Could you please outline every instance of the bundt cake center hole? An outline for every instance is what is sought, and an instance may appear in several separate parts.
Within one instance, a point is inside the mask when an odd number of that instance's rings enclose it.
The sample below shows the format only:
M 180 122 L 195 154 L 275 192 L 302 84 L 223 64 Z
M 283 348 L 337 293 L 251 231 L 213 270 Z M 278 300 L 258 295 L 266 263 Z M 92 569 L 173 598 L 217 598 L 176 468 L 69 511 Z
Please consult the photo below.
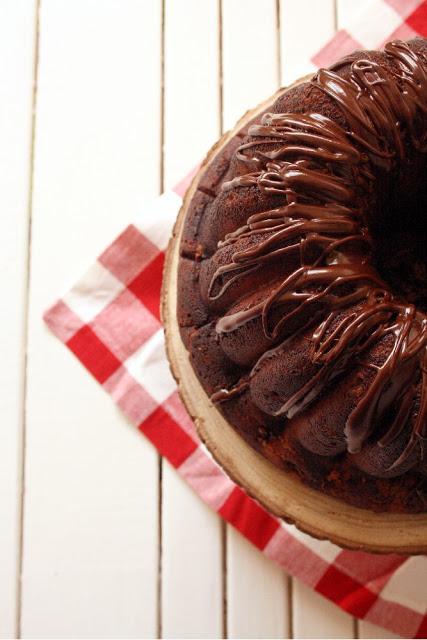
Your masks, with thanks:
M 427 186 L 422 189 L 410 194 L 397 193 L 388 206 L 381 224 L 377 229 L 370 229 L 374 239 L 374 251 L 376 266 L 382 277 L 390 286 L 394 294 L 399 296 L 406 302 L 413 303 L 422 311 L 427 313 L 427 225 L 426 221 L 427 209 Z

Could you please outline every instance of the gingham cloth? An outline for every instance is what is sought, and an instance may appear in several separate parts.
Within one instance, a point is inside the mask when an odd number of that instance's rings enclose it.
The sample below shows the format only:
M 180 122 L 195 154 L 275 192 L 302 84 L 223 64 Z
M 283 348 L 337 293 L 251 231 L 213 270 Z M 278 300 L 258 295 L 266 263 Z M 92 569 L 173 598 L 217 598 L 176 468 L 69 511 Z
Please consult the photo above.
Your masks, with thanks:
M 163 333 L 159 313 L 159 298 L 165 249 L 191 175 L 173 190 L 162 195 L 102 253 L 93 265 L 68 293 L 46 312 L 45 321 L 53 332 L 76 356 L 112 397 L 128 418 L 157 447 L 201 498 L 267 556 L 286 570 L 354 616 L 371 621 L 405 637 L 425 638 L 427 634 L 427 557 L 406 558 L 394 555 L 378 556 L 341 549 L 329 542 L 316 540 L 274 517 L 245 494 L 213 460 L 199 440 L 193 424 L 181 402 L 166 359 Z M 408 39 L 418 34 L 427 35 L 427 0 L 372 0 L 368 17 L 365 13 L 346 29 L 340 30 L 330 42 L 312 57 L 307 69 L 328 65 L 333 60 L 357 48 L 375 48 L 392 38 Z

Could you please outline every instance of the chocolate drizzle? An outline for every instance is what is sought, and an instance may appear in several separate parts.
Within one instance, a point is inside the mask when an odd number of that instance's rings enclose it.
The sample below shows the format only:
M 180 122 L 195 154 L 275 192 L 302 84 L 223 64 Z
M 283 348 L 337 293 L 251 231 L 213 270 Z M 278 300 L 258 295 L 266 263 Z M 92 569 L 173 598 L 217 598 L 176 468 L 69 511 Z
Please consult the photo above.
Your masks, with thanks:
M 252 368 L 250 379 L 264 360 L 281 347 L 290 319 L 304 326 L 314 309 L 311 359 L 318 371 L 274 413 L 291 418 L 319 396 L 328 384 L 345 370 L 350 361 L 363 363 L 362 354 L 388 336 L 391 347 L 381 366 L 367 365 L 375 372 L 368 390 L 348 417 L 345 429 L 348 452 L 357 453 L 391 409 L 394 417 L 386 431 L 377 437 L 378 446 L 387 446 L 410 427 L 407 443 L 391 468 L 422 458 L 427 440 L 427 317 L 413 306 L 395 298 L 372 265 L 372 243 L 362 203 L 375 187 L 375 171 L 394 171 L 405 155 L 405 144 L 409 143 L 422 152 L 427 151 L 427 61 L 402 41 L 386 44 L 385 53 L 390 63 L 387 71 L 373 60 L 348 58 L 327 70 L 319 70 L 310 85 L 330 97 L 344 115 L 347 125 L 343 127 L 322 114 L 269 113 L 249 129 L 250 140 L 239 147 L 235 157 L 247 168 L 247 172 L 223 184 L 223 191 L 253 186 L 266 195 L 283 197 L 284 205 L 251 215 L 243 226 L 226 236 L 219 246 L 231 246 L 243 238 L 263 233 L 260 242 L 233 254 L 230 263 L 217 269 L 210 282 L 208 297 L 211 302 L 217 300 L 242 277 L 291 252 L 299 252 L 299 266 L 279 284 L 264 301 L 219 319 L 216 326 L 218 334 L 232 332 L 252 320 L 261 317 L 263 330 L 272 347 Z M 229 390 L 222 390 L 212 396 L 212 401 L 223 402 L 242 392 L 249 385 L 246 381 Z M 422 388 L 417 415 L 411 420 L 416 394 Z M 339 75 L 340 68 L 351 61 L 348 79 Z
M 218 403 L 226 401 L 241 393 L 246 389 L 247 389 L 249 385 L 248 381 L 243 380 L 236 386 L 229 390 L 225 389 L 221 389 L 213 394 L 212 393 L 211 400 L 213 402 L 218 402 Z

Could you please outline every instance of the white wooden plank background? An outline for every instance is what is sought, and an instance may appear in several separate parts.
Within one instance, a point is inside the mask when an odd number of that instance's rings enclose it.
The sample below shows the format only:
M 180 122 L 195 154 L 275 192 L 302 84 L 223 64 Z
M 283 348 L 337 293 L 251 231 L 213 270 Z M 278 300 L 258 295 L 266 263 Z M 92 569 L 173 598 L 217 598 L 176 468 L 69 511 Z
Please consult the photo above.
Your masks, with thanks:
M 183 177 L 219 136 L 219 103 L 218 8 L 216 0 L 165 0 L 164 12 L 164 187 L 171 187 Z M 162 632 L 164 637 L 220 637 L 222 633 L 222 569 L 221 524 L 219 518 L 197 499 L 168 463 L 163 465 L 162 535 Z
M 352 0 L 261 0 L 232 0 L 1 0 L 0 11 L 0 256 L 4 287 L 0 305 L 2 356 L 0 410 L 5 427 L 0 431 L 0 637 L 52 638 L 227 637 L 279 638 L 392 637 L 382 629 L 356 621 L 295 580 L 291 580 L 204 506 L 143 438 L 130 428 L 100 387 L 42 326 L 41 313 L 75 278 L 151 197 L 173 184 L 198 161 L 224 128 L 231 127 L 242 112 L 311 68 L 300 64 L 361 7 Z
M 16 630 L 18 581 L 17 574 L 20 561 L 21 511 L 23 428 L 23 411 L 27 290 L 28 236 L 29 214 L 28 210 L 30 171 L 35 32 L 34 4 L 30 1 L 23 0 L 15 3 L 0 3 L 0 211 L 0 267 L 2 275 L 2 295 L 0 299 L 0 321 L 2 329 L 0 341 L 0 349 L 3 365 L 0 369 L 0 414 L 3 418 L 0 439 L 0 637 L 12 636 Z
M 26 409 L 25 498 L 21 622 L 22 637 L 130 637 L 153 636 L 157 632 L 158 460 L 155 451 L 126 422 L 97 383 L 88 377 L 78 362 L 57 345 L 39 320 L 44 309 L 75 273 L 81 271 L 141 206 L 144 196 L 159 192 L 160 66 L 161 11 L 158 3 L 126 2 L 126 12 L 122 2 L 87 0 L 43 0 L 39 13 L 39 51 L 32 206 L 31 270 Z

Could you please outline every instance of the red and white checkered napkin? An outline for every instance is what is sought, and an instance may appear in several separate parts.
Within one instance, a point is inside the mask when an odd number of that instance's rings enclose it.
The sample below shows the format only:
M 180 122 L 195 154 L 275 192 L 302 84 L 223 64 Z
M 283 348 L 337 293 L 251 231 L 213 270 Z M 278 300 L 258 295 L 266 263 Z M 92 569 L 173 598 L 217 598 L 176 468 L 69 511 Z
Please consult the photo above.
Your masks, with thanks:
M 316 540 L 274 517 L 246 495 L 213 460 L 199 440 L 192 422 L 180 401 L 165 355 L 163 332 L 159 315 L 159 298 L 165 249 L 189 179 L 185 179 L 174 191 L 165 193 L 143 212 L 138 223 L 131 225 L 107 248 L 75 286 L 46 313 L 45 320 L 57 337 L 65 343 L 106 390 L 130 420 L 158 449 L 187 481 L 201 498 L 272 560 L 353 615 L 385 627 L 402 636 L 422 638 L 427 636 L 427 557 L 407 558 L 393 555 L 381 556 L 342 550 L 329 542 Z M 417 34 L 427 35 L 427 0 L 372 0 L 369 16 L 364 15 L 349 29 L 340 31 L 311 61 L 314 65 L 326 65 L 336 58 L 356 48 L 376 47 L 392 37 L 409 38 Z

